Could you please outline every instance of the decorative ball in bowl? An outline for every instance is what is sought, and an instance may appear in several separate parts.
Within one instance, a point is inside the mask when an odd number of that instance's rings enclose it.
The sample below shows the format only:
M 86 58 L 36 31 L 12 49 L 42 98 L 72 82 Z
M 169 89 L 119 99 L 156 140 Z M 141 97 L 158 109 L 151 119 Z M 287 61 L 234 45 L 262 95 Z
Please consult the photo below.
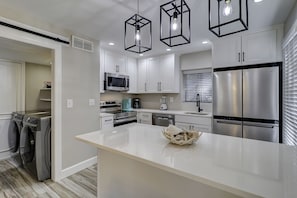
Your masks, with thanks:
M 167 138 L 170 142 L 171 143 L 179 145 L 188 145 L 192 144 L 197 141 L 202 134 L 202 132 L 195 131 L 191 130 L 180 129 L 173 125 L 168 125 L 170 126 L 162 130 L 163 135 Z

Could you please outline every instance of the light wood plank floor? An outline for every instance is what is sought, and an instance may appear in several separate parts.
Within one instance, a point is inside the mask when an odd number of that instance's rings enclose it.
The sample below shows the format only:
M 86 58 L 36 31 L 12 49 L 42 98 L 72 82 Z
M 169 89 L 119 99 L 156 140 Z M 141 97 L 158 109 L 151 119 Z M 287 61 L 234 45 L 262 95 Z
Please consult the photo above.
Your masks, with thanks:
M 35 197 L 46 198 L 50 197 L 57 198 L 96 198 L 97 189 L 97 169 L 96 165 L 95 165 L 80 172 L 64 179 L 57 183 L 51 180 L 47 180 L 43 182 L 39 182 L 28 174 L 24 169 L 15 166 L 12 160 L 5 160 L 0 162 L 0 198 L 31 198 Z

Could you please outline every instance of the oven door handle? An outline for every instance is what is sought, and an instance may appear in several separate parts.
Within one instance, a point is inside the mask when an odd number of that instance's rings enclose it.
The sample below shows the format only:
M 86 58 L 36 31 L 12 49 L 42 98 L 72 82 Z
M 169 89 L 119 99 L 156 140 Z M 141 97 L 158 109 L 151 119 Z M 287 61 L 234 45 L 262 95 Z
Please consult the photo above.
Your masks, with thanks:
M 165 117 L 157 117 L 158 120 L 169 120 L 169 118 Z

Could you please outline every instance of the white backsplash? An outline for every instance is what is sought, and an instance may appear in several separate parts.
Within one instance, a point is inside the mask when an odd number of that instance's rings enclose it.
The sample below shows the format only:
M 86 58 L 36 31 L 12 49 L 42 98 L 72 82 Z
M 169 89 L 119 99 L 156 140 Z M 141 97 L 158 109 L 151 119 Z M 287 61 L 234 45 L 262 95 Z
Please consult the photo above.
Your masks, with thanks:
M 168 110 L 174 110 L 193 111 L 197 111 L 197 109 L 196 102 L 182 102 L 181 95 L 179 94 L 143 94 L 137 95 L 127 94 L 116 92 L 107 92 L 109 93 L 104 93 L 100 96 L 101 101 L 109 101 L 113 100 L 119 103 L 123 100 L 121 99 L 130 98 L 140 98 L 141 102 L 142 108 L 149 109 L 159 109 L 161 104 L 160 100 L 162 96 L 166 96 L 167 100 Z M 201 103 L 201 108 L 206 112 L 212 112 L 212 103 Z M 173 102 L 170 102 L 170 98 L 173 98 Z

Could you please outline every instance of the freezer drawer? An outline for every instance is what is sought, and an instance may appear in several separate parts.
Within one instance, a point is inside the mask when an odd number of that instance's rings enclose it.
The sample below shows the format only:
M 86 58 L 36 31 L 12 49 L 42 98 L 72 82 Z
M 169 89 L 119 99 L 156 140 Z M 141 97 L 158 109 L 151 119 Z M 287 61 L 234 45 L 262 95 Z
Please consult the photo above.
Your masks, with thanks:
M 253 118 L 275 120 L 279 120 L 279 82 L 278 67 L 267 67 L 263 68 L 245 69 L 243 71 L 243 118 Z
M 231 136 L 242 137 L 242 123 L 241 121 L 231 120 L 218 119 L 214 119 L 213 122 L 213 133 L 218 134 L 227 135 Z
M 242 117 L 242 70 L 231 70 L 229 71 L 222 71 L 214 72 L 213 81 L 213 113 L 214 115 L 234 117 Z
M 273 142 L 279 143 L 279 125 L 277 124 L 256 123 L 254 122 L 243 122 L 243 137 L 246 138 L 259 140 Z

